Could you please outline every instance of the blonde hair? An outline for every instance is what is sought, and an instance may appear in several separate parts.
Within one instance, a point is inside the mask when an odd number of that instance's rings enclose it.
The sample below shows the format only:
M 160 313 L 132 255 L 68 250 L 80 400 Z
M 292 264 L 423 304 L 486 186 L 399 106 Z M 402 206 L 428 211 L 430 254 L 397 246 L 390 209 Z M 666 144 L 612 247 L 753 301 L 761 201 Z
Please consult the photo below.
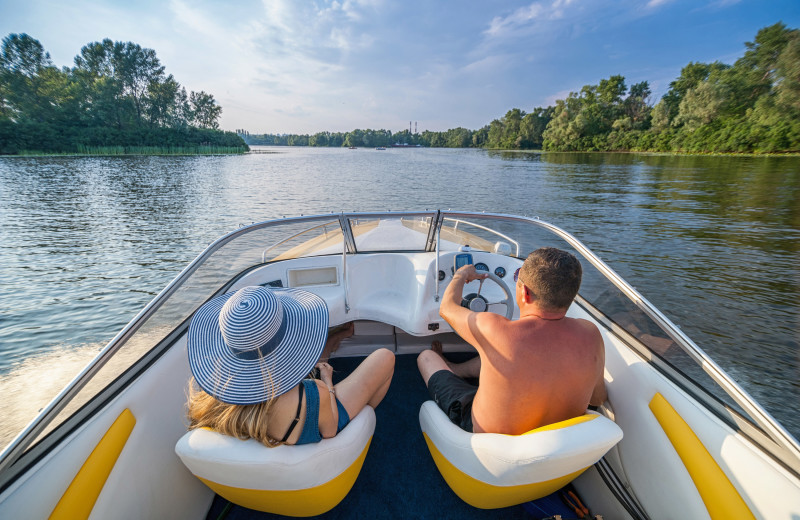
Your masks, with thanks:
M 283 444 L 283 442 L 270 438 L 267 432 L 268 426 L 269 412 L 274 399 L 254 404 L 244 405 L 229 404 L 218 400 L 198 387 L 193 377 L 189 385 L 188 409 L 189 429 L 208 428 L 223 434 L 236 437 L 243 440 L 253 438 L 268 447 L 273 447 Z

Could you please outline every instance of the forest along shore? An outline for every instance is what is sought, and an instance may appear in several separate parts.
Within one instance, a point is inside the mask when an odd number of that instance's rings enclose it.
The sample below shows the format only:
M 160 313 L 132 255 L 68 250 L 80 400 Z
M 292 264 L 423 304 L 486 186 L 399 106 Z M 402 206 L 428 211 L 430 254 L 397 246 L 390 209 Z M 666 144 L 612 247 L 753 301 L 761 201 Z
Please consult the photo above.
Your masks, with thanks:
M 114 42 L 108 39 L 85 45 L 74 59 L 75 67 L 58 69 L 39 41 L 26 34 L 11 34 L 4 38 L 0 55 L 0 139 L 0 155 L 32 155 L 55 154 L 104 155 L 146 154 L 151 155 L 226 154 L 247 152 L 248 147 L 237 133 L 219 131 L 219 120 L 222 110 L 212 95 L 202 91 L 188 93 L 171 75 L 167 75 L 154 50 L 144 48 L 132 42 Z

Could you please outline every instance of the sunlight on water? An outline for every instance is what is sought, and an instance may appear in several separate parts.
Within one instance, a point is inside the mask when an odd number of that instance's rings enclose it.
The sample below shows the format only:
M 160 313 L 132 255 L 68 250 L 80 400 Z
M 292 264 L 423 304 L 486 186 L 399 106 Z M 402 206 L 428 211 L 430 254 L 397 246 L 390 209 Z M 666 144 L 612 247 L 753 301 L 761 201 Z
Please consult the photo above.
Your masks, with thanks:
M 3 419 L 0 423 L 0 446 L 5 446 L 90 362 L 105 345 L 97 343 L 78 346 L 62 345 L 47 353 L 28 358 L 14 367 L 0 379 L 0 393 L 3 397 Z

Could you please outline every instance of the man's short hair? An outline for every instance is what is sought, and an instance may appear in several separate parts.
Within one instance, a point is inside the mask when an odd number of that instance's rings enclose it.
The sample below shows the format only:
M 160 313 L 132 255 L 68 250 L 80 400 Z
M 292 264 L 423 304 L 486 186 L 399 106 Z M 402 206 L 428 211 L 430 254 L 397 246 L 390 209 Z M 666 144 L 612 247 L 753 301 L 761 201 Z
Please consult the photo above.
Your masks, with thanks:
M 576 257 L 570 253 L 553 247 L 542 247 L 530 253 L 521 268 L 519 277 L 524 285 L 528 288 L 539 301 L 539 305 L 545 310 L 552 311 L 565 309 L 569 307 L 577 294 L 581 283 L 582 273 L 582 266 Z

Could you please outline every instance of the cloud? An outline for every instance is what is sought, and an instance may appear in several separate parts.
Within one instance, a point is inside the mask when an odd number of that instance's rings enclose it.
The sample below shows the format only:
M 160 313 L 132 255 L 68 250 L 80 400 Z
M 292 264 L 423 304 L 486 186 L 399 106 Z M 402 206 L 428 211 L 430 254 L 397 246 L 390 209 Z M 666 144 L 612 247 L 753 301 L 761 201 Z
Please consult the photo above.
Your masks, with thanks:
M 658 7 L 669 3 L 673 1 L 674 0 L 649 0 L 645 7 L 649 9 Z
M 548 3 L 546 2 L 534 2 L 529 5 L 519 8 L 511 14 L 505 17 L 499 16 L 493 18 L 484 34 L 490 37 L 501 37 L 538 26 L 542 22 L 561 19 L 565 16 L 566 8 L 573 4 L 577 4 L 576 0 L 554 0 Z
M 573 88 L 575 89 L 562 90 L 551 95 L 545 98 L 545 106 L 555 106 L 557 100 L 564 100 L 568 97 L 570 93 L 575 92 L 579 92 L 581 88 Z

